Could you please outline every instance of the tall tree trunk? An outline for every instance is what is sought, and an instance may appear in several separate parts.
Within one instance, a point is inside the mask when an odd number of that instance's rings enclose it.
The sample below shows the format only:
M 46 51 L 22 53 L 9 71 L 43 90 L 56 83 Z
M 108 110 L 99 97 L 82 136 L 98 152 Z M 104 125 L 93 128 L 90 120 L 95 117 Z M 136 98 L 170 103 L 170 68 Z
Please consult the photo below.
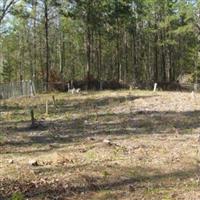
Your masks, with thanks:
M 89 89 L 90 79 L 89 81 L 90 77 L 91 63 L 91 33 L 89 25 L 87 27 L 87 32 L 86 45 L 87 61 L 86 73 L 87 85 L 87 89 Z
M 117 81 L 120 82 L 121 80 L 121 69 L 120 54 L 120 29 L 119 20 L 117 16 L 117 34 L 116 49 L 116 56 L 117 70 Z
M 33 55 L 32 41 L 30 41 L 31 36 L 31 32 L 30 34 L 28 29 L 27 32 L 26 42 L 28 45 L 27 49 L 28 48 L 29 65 L 30 69 L 30 80 L 32 80 L 33 76 L 33 58 L 34 60 Z
M 37 59 L 37 50 L 36 35 L 36 18 L 37 14 L 36 16 L 37 8 L 37 0 L 32 0 L 33 12 L 34 13 L 33 16 L 34 16 L 33 21 L 33 58 L 32 71 L 32 75 L 31 79 L 34 81 L 36 77 L 36 73 Z
M 154 43 L 154 82 L 158 82 L 158 46 L 157 48 L 158 36 L 156 32 Z
M 48 91 L 49 81 L 49 26 L 48 11 L 48 0 L 45 0 L 44 3 L 45 20 L 45 38 L 46 50 L 45 54 L 46 52 L 46 91 Z
M 134 55 L 134 60 L 133 64 L 134 72 L 134 78 L 136 82 L 137 82 L 139 78 L 138 67 L 138 52 L 139 54 L 138 49 L 139 49 L 138 42 L 139 38 L 137 36 L 137 30 L 136 26 L 137 28 L 136 24 L 134 29 L 133 36 L 133 47 L 134 51 L 133 49 Z
M 59 28 L 58 26 L 59 30 L 59 53 L 58 51 L 59 55 L 59 69 L 61 78 L 63 81 L 64 76 L 63 72 L 64 74 L 64 45 L 65 47 L 64 42 L 64 35 L 61 29 L 62 29 L 61 20 L 60 15 L 58 16 L 59 18 Z
M 101 36 L 100 30 L 98 33 L 97 50 L 96 49 L 97 53 L 97 64 L 98 72 L 97 76 L 98 80 L 101 80 L 102 78 L 102 73 L 101 75 L 102 67 L 102 43 L 101 39 L 102 41 Z
M 165 50 L 165 45 L 163 44 L 161 48 L 161 54 L 162 60 L 161 58 L 162 64 L 162 78 L 165 83 L 167 81 L 166 70 L 166 60 L 165 55 L 166 51 Z M 165 40 L 165 34 L 163 30 L 161 33 L 161 41 L 164 42 Z
M 125 42 L 124 46 L 125 44 L 125 62 L 124 77 L 124 81 L 127 82 L 127 80 L 128 76 L 127 78 L 128 72 L 128 43 L 127 38 L 128 36 L 126 30 L 125 31 L 125 39 L 124 37 L 125 41 L 123 42 Z

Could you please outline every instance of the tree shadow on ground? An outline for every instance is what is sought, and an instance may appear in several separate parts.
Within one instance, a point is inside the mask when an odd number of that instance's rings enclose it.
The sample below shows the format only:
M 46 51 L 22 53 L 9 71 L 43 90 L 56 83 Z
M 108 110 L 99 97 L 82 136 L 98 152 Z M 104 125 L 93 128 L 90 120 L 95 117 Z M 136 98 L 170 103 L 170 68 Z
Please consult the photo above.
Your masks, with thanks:
M 109 97 L 93 98 L 83 99 L 79 100 L 75 99 L 63 100 L 64 99 L 58 100 L 56 100 L 56 105 L 54 105 L 53 100 L 49 102 L 49 113 L 58 115 L 63 114 L 69 112 L 75 112 L 82 110 L 83 112 L 85 111 L 89 111 L 95 108 L 97 109 L 101 109 L 103 107 L 114 105 L 122 103 L 127 102 L 127 103 L 135 100 L 141 98 L 143 99 L 153 97 L 151 96 L 138 96 L 130 95 L 128 96 Z M 46 105 L 44 104 L 38 104 L 34 106 L 29 105 L 29 106 L 26 105 L 25 107 L 21 106 L 17 106 L 7 105 L 1 106 L 0 104 L 0 112 L 10 112 L 22 110 L 27 109 L 27 107 L 30 107 L 34 109 L 39 113 L 45 113 L 46 109 Z M 18 113 L 18 115 L 24 115 L 23 113 L 21 114 Z
M 10 106 L 6 105 L 1 105 L 0 103 L 0 113 L 3 112 L 9 112 L 14 111 L 18 111 L 23 109 L 23 107 L 16 105 L 11 105 L 13 106 L 9 105 Z
M 139 96 L 129 95 L 131 96 L 107 97 L 100 98 L 98 99 L 94 98 L 77 101 L 73 99 L 66 102 L 66 100 L 57 100 L 56 102 L 58 109 L 51 108 L 50 112 L 54 112 L 60 115 L 71 110 L 75 112 L 82 110 L 84 110 L 85 116 L 81 117 L 67 119 L 65 120 L 61 119 L 52 121 L 44 120 L 39 120 L 36 122 L 37 126 L 33 129 L 30 121 L 4 121 L 0 122 L 0 131 L 10 137 L 6 140 L 0 143 L 0 147 L 25 147 L 35 145 L 63 144 L 74 143 L 83 141 L 89 137 L 94 137 L 98 136 L 102 137 L 115 136 L 131 136 L 143 134 L 173 134 L 177 132 L 180 134 L 188 134 L 200 128 L 200 111 L 176 112 L 170 111 L 166 112 L 148 111 L 143 110 L 135 111 L 130 109 L 129 113 L 123 113 L 123 111 L 118 113 L 101 113 L 101 109 L 107 106 L 117 107 L 121 103 L 129 103 L 139 98 L 143 99 L 153 97 L 151 96 Z M 12 106 L 7 108 L 7 110 L 14 110 Z M 43 104 L 40 111 L 45 108 Z M 19 136 L 24 136 L 21 140 Z M 93 107 L 97 107 L 96 111 Z
M 130 111 L 130 113 L 107 113 L 95 115 L 92 111 L 93 104 L 96 105 L 96 99 L 88 102 L 79 102 L 76 108 L 71 105 L 75 110 L 85 106 L 89 113 L 85 116 L 74 119 L 49 121 L 47 120 L 39 121 L 39 127 L 36 129 L 30 129 L 30 122 L 26 121 L 18 123 L 14 122 L 0 122 L 1 129 L 8 131 L 9 139 L 0 143 L 1 153 L 13 153 L 13 151 L 23 153 L 34 153 L 47 152 L 52 150 L 52 148 L 46 148 L 50 145 L 56 145 L 54 147 L 58 149 L 60 145 L 71 144 L 77 144 L 84 143 L 90 137 L 97 137 L 97 140 L 112 136 L 111 138 L 115 140 L 121 137 L 129 137 L 141 135 L 147 135 L 156 134 L 160 135 L 175 134 L 190 134 L 200 128 L 200 111 L 176 112 L 165 112 L 147 111 L 143 110 L 139 111 Z M 77 179 L 76 182 L 80 184 L 75 184 L 67 181 L 50 183 L 46 181 L 36 183 L 29 181 L 24 181 L 4 179 L 3 181 L 0 181 L 0 188 L 4 189 L 2 193 L 2 199 L 6 199 L 10 198 L 11 194 L 16 191 L 20 191 L 24 194 L 26 198 L 32 198 L 49 197 L 49 199 L 53 199 L 60 195 L 62 199 L 73 197 L 82 193 L 98 192 L 106 190 L 115 190 L 119 188 L 125 189 L 128 185 L 134 185 L 135 189 L 147 190 L 149 181 L 152 184 L 159 184 L 169 178 L 173 179 L 170 186 L 173 187 L 173 182 L 183 182 L 195 177 L 199 172 L 199 168 L 194 168 L 190 170 L 181 171 L 177 171 L 170 173 L 165 173 L 161 172 L 156 169 L 146 168 L 131 168 L 119 167 L 119 174 L 114 179 L 101 179 L 96 182 L 90 181 L 82 185 L 81 180 Z M 107 99 L 106 102 L 100 100 L 99 106 L 109 106 L 111 100 Z M 137 171 L 136 175 L 127 176 L 124 178 L 125 171 Z M 50 167 L 49 171 L 52 172 L 63 169 L 58 167 L 54 168 Z M 99 162 L 98 169 L 103 168 L 103 164 Z M 75 170 L 72 168 L 64 167 L 64 170 Z M 28 150 L 32 146 L 37 147 L 33 150 Z M 67 111 L 60 109 L 60 114 Z M 126 99 L 121 99 L 123 103 L 127 101 Z M 164 189 L 169 186 L 163 184 Z M 116 100 L 116 105 L 120 101 Z M 24 152 L 20 151 L 24 148 Z M 134 102 L 134 99 L 129 100 Z M 81 166 L 74 167 L 81 168 Z M 82 166 L 86 168 L 89 166 Z M 18 137 L 23 136 L 24 138 Z
M 200 111 L 182 112 L 152 112 L 140 111 L 127 114 L 116 114 L 112 113 L 104 114 L 100 114 L 98 117 L 98 121 L 94 120 L 94 116 L 86 116 L 81 118 L 69 120 L 43 121 L 44 125 L 40 128 L 34 130 L 26 127 L 26 125 L 24 129 L 24 124 L 22 123 L 21 127 L 17 127 L 13 128 L 11 123 L 9 129 L 8 127 L 10 137 L 11 137 L 9 141 L 5 141 L 0 144 L 0 147 L 5 146 L 22 147 L 34 145 L 64 144 L 72 143 L 75 144 L 83 141 L 90 137 L 99 137 L 103 138 L 111 136 L 115 136 L 114 138 L 120 136 L 124 136 L 131 137 L 135 135 L 164 134 L 191 134 L 196 131 L 197 133 L 200 126 Z M 20 135 L 22 135 L 26 138 L 21 140 L 15 138 Z

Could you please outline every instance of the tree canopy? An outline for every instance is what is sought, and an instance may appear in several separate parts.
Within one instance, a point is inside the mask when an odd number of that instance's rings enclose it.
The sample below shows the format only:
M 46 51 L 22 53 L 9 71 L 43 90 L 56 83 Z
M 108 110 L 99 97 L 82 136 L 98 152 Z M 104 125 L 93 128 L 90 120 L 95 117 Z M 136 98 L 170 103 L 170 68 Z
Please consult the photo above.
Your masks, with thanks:
M 126 82 L 163 81 L 167 82 L 176 81 L 181 74 L 188 73 L 193 74 L 198 72 L 199 67 L 198 54 L 199 50 L 200 12 L 200 2 L 192 0 L 105 0 L 98 1 L 91 0 L 4 0 L 0 5 L 0 20 L 1 32 L 0 43 L 1 47 L 0 56 L 0 82 L 16 81 L 24 79 L 41 80 L 48 82 L 88 79 L 92 78 L 100 80 L 113 80 Z

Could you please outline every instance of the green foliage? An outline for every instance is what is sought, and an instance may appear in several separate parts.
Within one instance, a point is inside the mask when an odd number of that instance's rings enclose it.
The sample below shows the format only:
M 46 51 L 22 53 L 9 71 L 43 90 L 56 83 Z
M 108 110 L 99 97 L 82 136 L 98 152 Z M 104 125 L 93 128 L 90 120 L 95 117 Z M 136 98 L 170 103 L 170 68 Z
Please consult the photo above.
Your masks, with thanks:
M 48 65 L 49 71 L 54 72 L 63 80 L 78 79 L 83 79 L 89 75 L 98 79 L 110 80 L 110 79 L 127 82 L 138 81 L 175 81 L 180 74 L 194 72 L 195 56 L 199 47 L 198 40 L 199 30 L 196 28 L 199 21 L 197 14 L 199 8 L 196 1 L 178 0 L 180 1 L 168 0 L 106 0 L 96 1 L 88 0 L 54 1 L 50 0 L 46 1 L 39 0 L 35 3 L 29 0 L 20 0 L 11 10 L 12 15 L 3 26 L 6 30 L 8 24 L 10 28 L 7 33 L 2 35 L 0 42 L 2 49 L 2 54 L 0 59 L 4 60 L 2 77 L 4 81 L 19 80 L 20 76 L 24 79 L 30 79 L 45 80 L 46 76 L 47 67 L 45 68 L 47 62 L 46 53 L 46 39 L 45 20 L 44 3 L 47 2 L 48 35 L 49 51 Z
M 2 69 L 2 73 L 3 81 L 6 82 L 10 82 L 12 80 L 13 76 L 13 69 L 11 65 L 6 61 L 4 61 L 3 64 Z
M 17 192 L 12 195 L 11 200 L 24 200 L 25 199 L 22 193 L 21 192 Z

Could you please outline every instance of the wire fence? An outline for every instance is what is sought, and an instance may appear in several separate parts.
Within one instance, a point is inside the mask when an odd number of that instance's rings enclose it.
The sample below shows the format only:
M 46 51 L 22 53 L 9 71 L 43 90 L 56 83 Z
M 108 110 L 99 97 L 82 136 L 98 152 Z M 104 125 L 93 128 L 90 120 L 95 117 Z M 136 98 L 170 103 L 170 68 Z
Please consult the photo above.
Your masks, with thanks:
M 4 83 L 0 83 L 0 99 L 6 99 L 14 97 L 27 96 L 33 96 L 37 93 L 42 93 L 46 91 L 47 91 L 47 85 L 45 82 L 41 81 L 37 81 L 25 80 L 27 81 L 16 82 Z M 173 91 L 177 91 L 200 92 L 200 84 L 194 84 L 190 83 L 186 84 L 168 83 L 158 83 L 157 85 L 157 89 L 160 90 Z M 48 85 L 48 92 L 57 91 L 65 92 L 69 90 L 70 89 L 76 88 L 80 88 L 82 90 L 86 89 L 85 88 L 86 83 L 84 82 L 80 82 L 79 84 L 67 82 L 49 82 Z M 149 84 L 145 83 L 139 87 L 130 84 L 129 86 L 127 83 L 127 87 L 123 87 L 126 88 L 131 88 L 148 89 L 148 90 L 153 88 L 156 89 L 152 86 L 156 86 L 153 83 Z M 113 89 L 114 84 L 117 84 L 113 82 L 110 82 L 109 85 L 105 83 L 101 84 L 100 90 L 105 89 Z M 91 83 L 95 86 L 96 85 L 95 89 L 99 90 L 99 87 L 97 83 L 96 83 Z M 116 86 L 119 90 L 120 85 L 116 85 Z
M 13 82 L 7 83 L 1 83 L 0 86 L 0 99 L 7 99 L 12 97 L 27 96 L 34 96 L 34 95 L 36 92 L 35 83 L 29 80 L 30 81 Z
M 33 96 L 37 93 L 42 93 L 47 91 L 47 85 L 45 82 L 41 81 L 37 81 L 25 80 L 27 81 L 16 82 L 4 83 L 0 83 L 0 99 L 6 99 L 15 97 L 32 96 Z M 49 82 L 48 85 L 48 92 L 57 91 L 65 92 L 66 91 L 69 89 L 68 83 L 62 82 Z

